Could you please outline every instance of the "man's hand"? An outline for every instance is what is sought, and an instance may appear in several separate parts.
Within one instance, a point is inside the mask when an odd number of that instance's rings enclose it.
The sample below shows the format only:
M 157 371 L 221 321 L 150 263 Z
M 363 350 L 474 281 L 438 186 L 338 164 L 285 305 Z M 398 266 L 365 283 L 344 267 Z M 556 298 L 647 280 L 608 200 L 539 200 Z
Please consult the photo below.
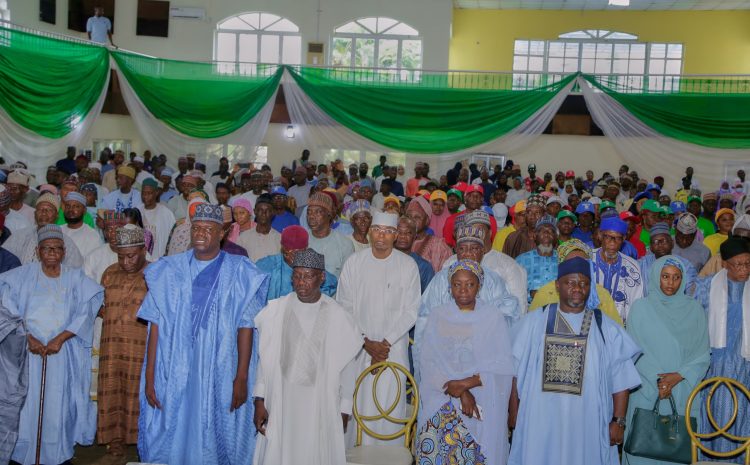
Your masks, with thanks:
M 461 406 L 462 413 L 470 418 L 474 418 L 481 419 L 477 405 L 474 397 L 468 389 L 460 396 Z
M 609 425 L 610 441 L 610 446 L 619 445 L 623 443 L 624 433 L 625 428 L 619 425 L 615 422 L 611 422 Z
M 43 344 L 40 341 L 30 334 L 28 334 L 27 337 L 28 345 L 28 349 L 31 353 L 42 356 L 47 354 L 47 347 Z
M 235 377 L 233 384 L 232 403 L 231 401 L 230 412 L 231 412 L 239 408 L 246 402 L 248 394 L 247 379 L 243 380 Z
M 390 346 L 387 342 L 383 342 L 373 341 L 365 337 L 364 348 L 367 353 L 375 360 L 383 361 L 387 359 L 390 351 Z
M 254 417 L 253 421 L 257 431 L 258 432 L 264 436 L 266 432 L 266 426 L 268 421 L 269 415 L 267 410 L 265 407 L 263 398 L 256 398 L 254 402 Z
M 462 396 L 462 394 L 468 390 L 466 385 L 465 380 L 453 380 L 446 382 L 443 386 L 444 390 L 444 394 L 448 395 L 455 398 L 458 398 Z
M 145 388 L 145 393 L 147 402 L 152 408 L 161 409 L 162 407 L 156 395 L 155 389 L 154 382 L 153 378 L 149 379 L 148 373 L 146 377 Z
M 46 349 L 47 356 L 48 355 L 58 354 L 62 347 L 62 346 L 67 339 L 66 339 L 60 334 L 48 342 Z

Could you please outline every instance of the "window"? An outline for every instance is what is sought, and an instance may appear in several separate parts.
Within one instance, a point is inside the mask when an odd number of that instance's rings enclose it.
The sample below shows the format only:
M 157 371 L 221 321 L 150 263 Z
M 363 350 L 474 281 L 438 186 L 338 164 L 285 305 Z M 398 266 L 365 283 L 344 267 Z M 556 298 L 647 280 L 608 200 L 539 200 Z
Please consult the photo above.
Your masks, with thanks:
M 542 85 L 545 74 L 552 75 L 551 80 L 557 80 L 561 77 L 578 71 L 590 74 L 611 75 L 613 80 L 623 89 L 632 89 L 671 90 L 679 80 L 675 77 L 682 72 L 683 45 L 672 43 L 646 43 L 637 41 L 638 37 L 627 33 L 604 30 L 583 30 L 561 34 L 558 40 L 547 41 L 537 40 L 516 40 L 514 47 L 514 88 L 526 88 Z
M 0 0 L 0 20 L 6 21 L 10 21 L 10 11 L 8 3 L 8 0 Z
M 369 17 L 359 19 L 345 24 L 335 29 L 330 50 L 330 64 L 334 66 L 379 68 L 392 69 L 422 69 L 422 41 L 417 30 L 407 24 L 391 18 L 383 17 Z
M 113 153 L 117 150 L 122 150 L 127 156 L 131 151 L 132 144 L 131 140 L 119 139 L 93 139 L 93 158 L 98 159 L 99 155 L 105 147 L 110 148 Z
M 268 162 L 268 149 L 267 145 L 259 145 L 254 153 L 249 146 L 234 144 L 212 144 L 207 147 L 206 154 L 208 159 L 218 159 L 226 156 L 231 166 L 236 163 L 252 163 L 254 167 L 259 169 Z
M 379 157 L 386 154 L 387 160 L 387 166 L 405 165 L 406 159 L 406 154 L 398 152 L 385 153 L 374 151 L 359 150 L 337 149 L 327 149 L 320 151 L 324 163 L 329 163 L 338 159 L 342 160 L 346 169 L 351 163 L 358 164 L 366 162 L 371 169 L 379 163 Z
M 228 18 L 218 24 L 214 44 L 214 60 L 219 62 L 220 71 L 229 72 L 237 71 L 247 74 L 255 73 L 257 63 L 272 64 L 284 64 L 297 65 L 301 63 L 302 45 L 299 27 L 288 19 L 270 13 L 250 12 Z

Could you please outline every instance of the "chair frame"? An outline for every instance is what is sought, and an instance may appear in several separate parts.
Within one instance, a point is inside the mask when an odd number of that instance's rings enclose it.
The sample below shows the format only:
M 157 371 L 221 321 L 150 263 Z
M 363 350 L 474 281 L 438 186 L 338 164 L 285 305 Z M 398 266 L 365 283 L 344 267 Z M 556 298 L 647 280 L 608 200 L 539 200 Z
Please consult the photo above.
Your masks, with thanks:
M 724 377 L 713 377 L 703 381 L 694 388 L 687 401 L 685 417 L 688 431 L 691 441 L 692 462 L 698 462 L 698 450 L 717 458 L 731 458 L 745 453 L 744 465 L 750 465 L 750 437 L 742 437 L 731 434 L 727 431 L 735 422 L 739 408 L 738 389 L 750 402 L 750 391 L 741 383 L 733 379 Z M 730 392 L 733 402 L 733 408 L 732 415 L 725 425 L 719 427 L 713 416 L 711 409 L 711 400 L 716 391 L 721 386 L 725 386 Z M 693 429 L 689 420 L 692 406 L 695 399 L 700 392 L 710 386 L 709 392 L 706 398 L 706 411 L 709 422 L 714 431 L 710 433 L 699 433 Z M 717 437 L 723 437 L 741 444 L 730 452 L 722 452 L 714 451 L 703 444 L 701 440 L 713 439 Z
M 416 421 L 419 403 L 419 393 L 413 376 L 404 366 L 394 362 L 385 361 L 371 365 L 360 374 L 356 381 L 352 413 L 357 425 L 356 438 L 356 446 L 360 446 L 362 442 L 362 433 L 365 432 L 369 436 L 379 440 L 392 440 L 404 435 L 404 446 L 410 450 L 413 437 L 413 427 Z M 397 392 L 395 400 L 384 410 L 377 396 L 377 385 L 381 377 L 387 370 L 397 379 Z M 361 415 L 358 410 L 357 401 L 360 387 L 365 378 L 374 372 L 372 383 L 372 395 L 374 403 L 378 411 L 377 415 Z M 390 415 L 401 400 L 402 392 L 406 395 L 406 387 L 398 375 L 403 373 L 413 389 L 411 393 L 415 407 L 407 418 L 395 418 Z M 385 419 L 392 423 L 404 425 L 398 431 L 390 434 L 381 434 L 374 431 L 367 426 L 364 422 L 373 421 Z

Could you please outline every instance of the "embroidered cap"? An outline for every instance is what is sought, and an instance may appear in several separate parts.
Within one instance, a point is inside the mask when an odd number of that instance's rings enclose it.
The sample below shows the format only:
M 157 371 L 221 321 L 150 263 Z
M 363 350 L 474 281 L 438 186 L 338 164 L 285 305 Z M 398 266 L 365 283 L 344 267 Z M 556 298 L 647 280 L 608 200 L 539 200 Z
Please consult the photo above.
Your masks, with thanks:
M 463 224 L 468 225 L 475 225 L 479 224 L 491 227 L 490 215 L 483 210 L 479 209 L 463 215 Z
M 698 221 L 696 217 L 691 213 L 685 213 L 678 219 L 675 226 L 676 230 L 684 234 L 689 235 L 697 232 L 698 227 L 697 226 Z
M 60 226 L 53 224 L 48 224 L 38 229 L 37 234 L 38 243 L 42 242 L 49 239 L 54 239 L 65 240 Z
M 316 193 L 310 196 L 308 202 L 308 207 L 316 206 L 326 210 L 328 214 L 333 215 L 334 209 L 333 201 L 332 197 L 324 193 L 320 192 L 316 192 Z
M 122 166 L 117 169 L 117 175 L 123 175 L 132 179 L 134 181 L 136 177 L 136 173 L 134 168 L 130 166 Z
M 54 210 L 59 210 L 60 206 L 60 201 L 58 196 L 53 194 L 49 192 L 43 192 L 37 199 L 36 203 L 37 207 L 42 203 L 48 203 L 52 205 L 56 209 Z
M 127 218 L 125 214 L 121 212 L 117 212 L 116 210 L 107 210 L 103 212 L 103 219 L 107 225 L 114 224 L 124 224 L 127 222 Z
M 191 220 L 192 222 L 203 221 L 208 221 L 223 225 L 223 212 L 220 206 L 206 203 L 200 203 L 195 208 L 195 213 Z
M 126 224 L 116 230 L 116 247 L 121 248 L 145 246 L 145 237 L 144 230 L 138 226 L 133 224 Z
M 657 235 L 663 234 L 670 235 L 670 227 L 666 223 L 662 222 L 657 222 L 650 228 L 649 233 L 652 238 Z
M 372 220 L 371 227 L 375 226 L 379 226 L 389 228 L 397 229 L 398 223 L 398 216 L 392 213 L 386 212 L 376 211 L 374 215 Z
M 84 206 L 86 206 L 86 199 L 81 193 L 74 191 L 68 193 L 65 198 L 66 203 L 67 202 L 73 202 L 73 201 L 81 203 Z
M 325 270 L 325 259 L 323 255 L 310 248 L 305 248 L 307 249 L 300 250 L 295 253 L 292 262 L 292 268 L 297 268 L 297 267 L 321 270 Z
M 475 225 L 461 225 L 457 230 L 455 235 L 456 237 L 456 242 L 457 246 L 465 242 L 474 242 L 484 246 L 485 234 L 485 229 L 479 227 Z
M 556 228 L 557 224 L 557 220 L 552 216 L 548 214 L 545 214 L 538 220 L 535 226 L 535 231 L 540 229 L 541 227 L 546 226 L 550 226 L 554 228 Z
M 461 259 L 452 264 L 449 269 L 449 281 L 458 271 L 467 271 L 473 274 L 478 278 L 479 282 L 479 287 L 483 286 L 484 276 L 484 272 L 480 264 L 474 260 L 466 259 Z

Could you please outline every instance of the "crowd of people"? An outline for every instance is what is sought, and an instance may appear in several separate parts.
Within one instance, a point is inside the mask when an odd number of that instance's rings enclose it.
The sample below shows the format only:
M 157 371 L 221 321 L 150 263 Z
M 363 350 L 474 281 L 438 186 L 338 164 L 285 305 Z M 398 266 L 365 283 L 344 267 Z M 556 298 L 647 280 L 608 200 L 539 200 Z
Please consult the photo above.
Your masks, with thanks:
M 673 463 L 643 457 L 626 446 L 636 408 L 671 413 L 670 399 L 683 414 L 691 391 L 706 377 L 725 376 L 750 387 L 750 185 L 741 169 L 734 181 L 702 188 L 689 167 L 679 185 L 670 190 L 661 176 L 645 178 L 623 165 L 616 174 L 566 171 L 537 176 L 536 164 L 527 165 L 526 175 L 511 161 L 491 168 L 462 163 L 433 178 L 428 163 L 416 162 L 413 177 L 381 155 L 378 165 L 312 162 L 309 150 L 275 174 L 269 166 L 234 165 L 223 157 L 212 174 L 190 154 L 170 166 L 166 156 L 104 151 L 97 163 L 71 149 L 38 184 L 23 162 L 0 166 L 0 363 L 7 375 L 0 389 L 0 462 L 62 464 L 74 457 L 75 445 L 107 445 L 102 464 L 124 463 L 128 446 L 135 444 L 142 462 L 172 464 L 345 465 L 345 451 L 357 443 L 353 409 L 356 378 L 364 376 L 355 401 L 359 415 L 377 415 L 387 404 L 390 418 L 403 418 L 418 409 L 413 449 L 417 464 L 580 465 Z M 714 394 L 710 415 L 719 426 L 736 414 L 729 433 L 750 437 L 750 409 L 745 402 L 733 411 L 733 395 L 723 387 Z M 372 367 L 383 362 L 397 363 L 413 374 L 420 401 L 406 395 L 406 376 Z M 383 418 L 366 425 L 381 436 L 395 435 L 403 425 Z M 703 431 L 711 430 L 705 403 L 696 402 L 691 413 Z M 723 437 L 706 442 L 713 451 L 731 451 L 737 444 Z M 364 433 L 361 445 L 403 444 L 403 438 L 383 440 Z

